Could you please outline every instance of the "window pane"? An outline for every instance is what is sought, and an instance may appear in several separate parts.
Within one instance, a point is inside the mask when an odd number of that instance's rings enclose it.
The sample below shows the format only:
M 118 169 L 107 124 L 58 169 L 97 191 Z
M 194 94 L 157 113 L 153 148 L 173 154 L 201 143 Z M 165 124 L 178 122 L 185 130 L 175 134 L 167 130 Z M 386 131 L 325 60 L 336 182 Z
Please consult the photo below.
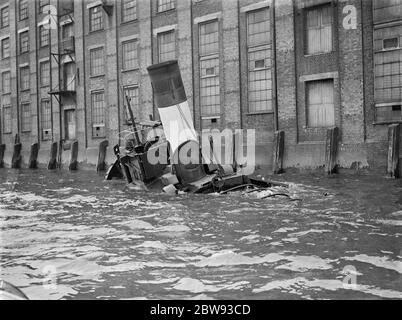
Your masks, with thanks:
M 122 21 L 124 22 L 133 20 L 137 19 L 137 1 L 135 0 L 123 0 L 122 3 Z
M 126 87 L 128 88 L 124 88 L 124 103 L 125 109 L 124 113 L 125 117 L 125 120 L 127 123 L 131 123 L 131 118 L 128 110 L 126 97 L 127 95 L 130 99 L 130 104 L 134 117 L 138 117 L 139 113 L 139 104 L 138 87 Z
M 19 19 L 22 20 L 27 19 L 28 17 L 28 0 L 20 0 L 19 3 Z
M 137 40 L 131 40 L 133 41 L 128 41 L 123 43 L 122 45 L 123 63 L 123 70 L 138 68 L 138 61 L 137 52 L 138 44 Z
M 30 73 L 29 67 L 21 67 L 20 70 L 20 89 L 21 91 L 30 89 L 30 76 L 29 71 Z
M 270 26 L 269 13 L 269 9 L 261 9 L 263 10 L 254 11 L 247 14 L 247 37 L 249 46 L 257 45 L 266 44 L 270 42 Z
M 91 76 L 96 76 L 105 74 L 104 73 L 104 51 L 103 47 L 99 48 L 90 50 L 90 67 L 91 73 L 90 71 Z
M 201 76 L 200 89 L 200 95 L 201 113 L 203 116 L 216 115 L 220 115 L 220 93 L 219 70 L 219 58 L 212 58 L 214 59 L 202 60 L 200 63 L 200 72 Z
M 11 106 L 7 105 L 9 106 L 3 106 L 3 133 L 11 133 L 12 131 L 12 110 Z
M 10 57 L 10 45 L 9 38 L 6 38 L 1 41 L 2 53 L 2 59 Z
M 31 129 L 31 115 L 30 104 L 28 103 L 24 103 L 22 104 L 21 105 L 21 130 L 24 132 L 30 131 Z
M 39 29 L 39 37 L 40 45 L 41 47 L 46 46 L 49 44 L 49 35 L 50 37 L 49 29 L 45 28 L 42 26 L 40 26 Z
M 28 52 L 29 50 L 29 31 L 25 31 L 20 33 L 20 53 Z
M 103 29 L 103 15 L 102 11 L 101 6 L 97 6 L 89 9 L 90 27 L 90 31 L 95 31 Z
M 199 34 L 200 54 L 201 56 L 219 52 L 219 42 L 218 25 L 218 21 L 212 21 L 214 22 L 209 22 L 204 24 L 200 24 L 199 29 Z
M 1 9 L 0 18 L 0 24 L 1 28 L 3 28 L 9 26 L 9 8 L 7 7 L 5 7 Z
M 2 75 L 2 92 L 3 94 L 12 92 L 11 91 L 11 87 L 10 72 L 3 72 Z
M 158 34 L 158 44 L 159 62 L 161 62 L 175 59 L 176 55 L 175 50 L 176 52 L 175 45 L 175 34 L 174 30 L 169 32 L 163 33 Z
M 41 86 L 48 86 L 50 83 L 50 63 L 47 61 L 45 62 L 40 63 L 40 82 Z
M 175 0 L 158 0 L 158 10 L 156 11 L 161 12 L 176 8 L 175 7 Z
M 92 116 L 92 125 L 96 125 L 103 124 L 105 123 L 105 119 L 104 100 L 104 92 L 103 91 L 101 92 L 92 93 L 91 96 Z

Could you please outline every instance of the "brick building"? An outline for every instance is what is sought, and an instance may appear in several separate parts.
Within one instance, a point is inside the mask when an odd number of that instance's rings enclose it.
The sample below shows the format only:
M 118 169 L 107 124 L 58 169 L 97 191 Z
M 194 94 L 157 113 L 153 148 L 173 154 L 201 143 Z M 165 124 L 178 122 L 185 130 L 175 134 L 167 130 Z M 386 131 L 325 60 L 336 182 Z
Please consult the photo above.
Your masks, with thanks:
M 271 166 L 273 136 L 276 129 L 285 131 L 285 167 L 316 167 L 324 165 L 326 128 L 339 126 L 341 136 L 338 162 L 343 168 L 355 164 L 377 168 L 386 164 L 387 124 L 402 122 L 402 0 L 134 0 L 83 1 L 79 0 L 0 0 L 0 56 L 1 84 L 0 143 L 7 145 L 3 163 L 10 165 L 16 134 L 22 143 L 22 162 L 27 163 L 31 144 L 39 143 L 39 164 L 47 164 L 51 142 L 63 140 L 62 162 L 68 162 L 71 142 L 77 139 L 79 147 L 79 160 L 82 165 L 96 163 L 99 142 L 107 139 L 111 147 L 118 142 L 119 132 L 129 128 L 129 121 L 124 104 L 124 93 L 132 98 L 134 112 L 138 120 L 148 119 L 150 115 L 158 117 L 146 68 L 152 64 L 171 59 L 178 59 L 197 130 L 216 128 L 248 128 L 257 130 L 257 164 Z M 108 150 L 109 164 L 113 157 L 110 146 Z

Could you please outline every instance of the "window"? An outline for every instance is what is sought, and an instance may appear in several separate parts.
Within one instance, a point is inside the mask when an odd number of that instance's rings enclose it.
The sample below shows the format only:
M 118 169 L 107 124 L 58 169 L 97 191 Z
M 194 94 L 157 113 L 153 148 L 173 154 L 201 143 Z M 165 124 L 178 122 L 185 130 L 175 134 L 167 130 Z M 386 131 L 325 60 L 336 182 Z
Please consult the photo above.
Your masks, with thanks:
M 254 11 L 247 14 L 247 40 L 248 46 L 254 46 L 269 43 L 270 41 L 270 26 L 269 9 L 261 9 L 263 10 Z
M 158 5 L 157 12 L 161 12 L 176 8 L 175 7 L 175 0 L 158 0 Z
M 124 95 L 123 99 L 125 108 L 125 113 L 124 111 L 125 119 L 126 123 L 131 123 L 131 119 L 127 106 L 127 102 L 126 97 L 127 95 L 130 99 L 130 105 L 134 115 L 139 114 L 139 104 L 138 87 L 136 86 L 133 86 L 129 87 L 125 87 L 123 91 L 124 91 Z
M 99 137 L 105 135 L 103 134 L 104 133 L 100 134 L 96 131 L 101 131 L 101 128 L 103 128 L 105 123 L 104 97 L 104 91 L 99 91 L 97 92 L 92 92 L 91 95 L 92 118 L 93 136 L 94 137 Z
M 73 36 L 74 36 L 74 32 L 73 25 L 74 27 L 73 23 L 67 23 L 62 26 L 62 37 L 63 39 L 67 39 Z
M 3 133 L 5 134 L 12 133 L 12 107 L 9 105 L 3 105 Z
M 394 38 L 383 39 L 383 50 L 388 50 L 395 49 L 399 48 L 399 41 L 398 37 L 394 37 Z
M 21 128 L 22 132 L 27 132 L 31 131 L 31 116 L 30 103 L 28 102 L 26 103 L 22 103 L 21 106 Z
M 49 4 L 49 0 L 39 0 L 39 12 L 40 14 L 45 13 L 45 9 L 49 9 L 47 7 Z
M 2 87 L 1 85 L 2 90 L 2 94 L 6 94 L 11 92 L 11 81 L 10 77 L 11 73 L 8 71 L 2 73 Z
M 90 52 L 90 75 L 92 76 L 96 76 L 103 75 L 104 73 L 104 49 L 102 46 L 101 48 L 91 49 Z
M 29 31 L 25 31 L 20 33 L 20 53 L 28 52 L 29 50 Z
M 0 17 L 0 24 L 1 28 L 4 28 L 9 26 L 9 10 L 8 6 L 1 8 Z
M 200 85 L 201 85 L 200 92 L 201 112 L 202 116 L 219 115 L 220 111 L 220 93 L 219 70 L 219 58 L 211 58 L 213 59 L 201 60 L 200 65 L 201 78 Z
M 170 60 L 174 60 L 176 56 L 175 41 L 175 31 L 173 30 L 168 32 L 158 34 L 158 61 L 161 62 Z
M 29 67 L 21 67 L 20 70 L 20 90 L 22 91 L 31 89 L 30 88 L 30 76 L 29 71 L 30 73 Z
M 52 125 L 51 114 L 51 107 L 49 99 L 43 99 L 41 102 L 41 124 L 42 136 L 42 140 L 50 140 L 51 138 Z
M 1 44 L 2 58 L 3 59 L 10 57 L 10 42 L 9 38 L 5 38 L 1 40 Z
M 43 25 L 39 27 L 39 37 L 40 47 L 43 47 L 49 45 L 49 41 L 50 33 L 48 28 L 45 28 Z
M 128 70 L 133 69 L 138 67 L 137 46 L 137 40 L 132 40 L 124 42 L 123 41 L 122 48 L 122 58 L 123 70 Z
M 135 0 L 123 0 L 122 3 L 122 21 L 124 22 L 131 21 L 137 19 L 137 1 Z
M 333 79 L 327 79 L 325 80 L 312 81 L 306 82 L 307 100 L 306 98 L 307 106 L 307 124 L 309 128 L 329 127 L 335 125 L 334 102 L 334 84 Z
M 74 62 L 68 62 L 70 63 L 65 63 L 63 66 L 63 75 L 64 85 L 65 83 L 64 89 L 68 91 L 75 91 L 76 89 L 75 85 L 76 75 L 76 66 Z
M 247 13 L 247 44 L 248 66 L 248 106 L 249 112 L 263 112 L 272 111 L 272 96 L 271 55 L 270 17 L 268 8 L 258 10 Z
M 90 8 L 89 11 L 90 28 L 90 32 L 91 32 L 103 29 L 103 15 L 102 11 L 101 6 L 95 6 L 97 7 Z
M 332 27 L 333 21 L 332 17 L 333 11 L 331 5 L 327 5 L 316 8 L 307 9 L 306 16 L 306 33 L 307 31 L 306 39 L 307 45 L 306 50 L 306 54 L 310 55 L 315 54 L 327 53 L 332 51 L 333 43 L 333 34 Z
M 19 3 L 19 18 L 20 20 L 24 20 L 28 18 L 28 0 L 20 0 Z
M 219 52 L 219 42 L 218 25 L 218 21 L 213 21 L 199 25 L 199 50 L 201 56 L 205 55 Z
M 68 140 L 74 140 L 76 137 L 76 127 L 75 114 L 75 110 L 70 110 L 65 110 L 65 139 Z
M 40 62 L 40 84 L 42 87 L 45 86 L 49 86 L 50 82 L 50 61 Z

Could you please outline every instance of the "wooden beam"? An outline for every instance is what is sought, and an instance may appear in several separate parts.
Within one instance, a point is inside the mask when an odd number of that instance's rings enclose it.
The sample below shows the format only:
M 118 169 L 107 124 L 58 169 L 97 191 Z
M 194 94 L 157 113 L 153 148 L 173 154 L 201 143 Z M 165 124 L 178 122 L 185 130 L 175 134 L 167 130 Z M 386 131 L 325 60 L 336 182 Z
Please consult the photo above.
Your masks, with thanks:
M 337 173 L 337 166 L 338 168 L 337 161 L 338 152 L 339 136 L 339 129 L 338 127 L 334 127 L 327 130 L 326 141 L 325 167 L 326 173 L 329 175 L 335 173 Z
M 34 143 L 31 145 L 30 156 L 28 166 L 31 169 L 36 169 L 37 167 L 37 160 L 39 148 L 39 144 L 38 143 Z
M 57 165 L 57 158 L 58 142 L 53 142 L 51 146 L 48 165 L 48 170 L 52 170 L 56 169 Z
M 69 168 L 70 171 L 74 171 L 77 170 L 78 164 L 78 159 L 77 161 L 78 155 L 78 141 L 76 140 L 72 142 L 71 148 L 71 152 Z
M 106 165 L 105 161 L 106 157 L 106 153 L 108 145 L 108 140 L 105 140 L 99 143 L 98 158 L 96 170 L 99 172 L 100 171 L 105 171 L 106 169 Z
M 5 144 L 0 144 L 0 168 L 3 168 L 4 166 L 4 157 L 6 146 Z
M 282 131 L 275 131 L 274 136 L 274 150 L 273 157 L 274 155 L 273 164 L 273 173 L 275 174 L 279 174 L 284 172 L 283 165 L 284 148 L 284 144 L 285 132 L 281 130 Z
M 393 124 L 388 126 L 388 148 L 387 169 L 387 173 L 390 177 L 394 178 L 398 178 L 398 165 L 399 159 L 400 139 L 400 124 Z

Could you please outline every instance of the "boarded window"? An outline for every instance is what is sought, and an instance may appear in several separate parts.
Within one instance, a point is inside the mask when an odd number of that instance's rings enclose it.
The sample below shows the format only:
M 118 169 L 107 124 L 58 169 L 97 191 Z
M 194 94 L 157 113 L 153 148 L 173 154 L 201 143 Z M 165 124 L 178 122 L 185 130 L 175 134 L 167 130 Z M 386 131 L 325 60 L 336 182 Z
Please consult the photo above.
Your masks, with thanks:
M 174 60 L 176 56 L 175 43 L 175 31 L 174 30 L 167 32 L 158 34 L 158 56 L 159 62 L 167 61 L 170 60 Z
M 27 132 L 31 131 L 31 112 L 30 103 L 22 103 L 21 106 L 21 129 L 23 132 Z
M 219 52 L 219 40 L 218 25 L 218 21 L 214 21 L 206 23 L 199 25 L 199 52 L 200 56 L 202 56 Z
M 40 62 L 40 85 L 43 86 L 49 86 L 50 82 L 50 61 Z
M 201 82 L 200 95 L 201 112 L 202 116 L 220 115 L 220 92 L 219 69 L 219 58 L 213 58 L 211 59 L 201 60 L 200 65 Z
M 122 21 L 124 22 L 131 21 L 137 19 L 137 1 L 135 0 L 123 0 L 122 3 Z
M 124 90 L 124 100 L 125 111 L 124 109 L 125 121 L 127 123 L 132 123 L 131 119 L 127 105 L 127 101 L 126 96 L 128 96 L 130 100 L 130 104 L 133 115 L 135 118 L 139 116 L 139 101 L 138 86 L 131 86 L 129 87 L 125 87 Z
M 306 83 L 307 121 L 307 126 L 313 128 L 326 127 L 330 127 L 335 125 L 334 103 L 334 83 L 332 78 L 327 80 L 311 81 Z
M 49 99 L 45 99 L 41 101 L 41 122 L 42 136 L 42 140 L 47 140 L 51 139 L 52 122 L 51 119 L 51 107 Z
M 103 15 L 102 11 L 101 6 L 95 6 L 97 7 L 90 8 L 89 11 L 90 28 L 90 32 L 91 32 L 103 29 Z
M 40 47 L 43 47 L 48 45 L 49 43 L 50 31 L 49 29 L 44 27 L 45 26 L 40 26 L 39 29 L 39 37 Z
M 136 40 L 131 40 L 129 41 L 123 42 L 122 47 L 122 60 L 123 60 L 122 64 L 123 70 L 127 70 L 134 69 L 138 67 L 138 51 L 137 53 L 138 47 L 138 41 Z
M 397 37 L 395 37 L 393 38 L 384 39 L 383 42 L 383 49 L 386 50 L 395 49 L 399 47 L 399 42 Z
M 25 32 L 21 32 L 20 35 L 19 40 L 20 38 L 19 46 L 20 44 L 20 53 L 28 52 L 29 50 L 29 31 L 23 31 Z
M 28 66 L 26 67 L 21 67 L 20 70 L 20 90 L 22 91 L 31 89 L 30 88 L 30 71 Z
M 103 75 L 104 73 L 104 49 L 102 46 L 101 48 L 91 49 L 90 52 L 90 75 L 92 76 L 96 76 Z
M 6 58 L 10 57 L 10 43 L 9 38 L 5 38 L 1 40 L 1 45 L 2 57 L 3 59 Z
M 158 0 L 158 4 L 157 11 L 160 12 L 161 12 L 173 9 L 175 8 L 175 0 Z
M 19 3 L 19 18 L 20 20 L 24 20 L 28 18 L 28 0 L 20 0 Z
M 9 9 L 8 7 L 4 7 L 1 9 L 0 16 L 0 24 L 1 28 L 4 28 L 9 26 Z
M 2 94 L 6 94 L 11 92 L 11 81 L 10 77 L 11 73 L 8 71 L 2 73 L 2 82 L 1 86 L 2 90 Z
M 11 133 L 12 131 L 12 107 L 9 105 L 3 105 L 2 110 L 3 108 L 3 132 L 4 134 Z
M 333 10 L 331 5 L 325 5 L 317 8 L 307 9 L 306 14 L 306 37 L 305 37 L 307 45 L 306 48 L 306 54 L 318 54 L 331 52 L 333 48 Z

